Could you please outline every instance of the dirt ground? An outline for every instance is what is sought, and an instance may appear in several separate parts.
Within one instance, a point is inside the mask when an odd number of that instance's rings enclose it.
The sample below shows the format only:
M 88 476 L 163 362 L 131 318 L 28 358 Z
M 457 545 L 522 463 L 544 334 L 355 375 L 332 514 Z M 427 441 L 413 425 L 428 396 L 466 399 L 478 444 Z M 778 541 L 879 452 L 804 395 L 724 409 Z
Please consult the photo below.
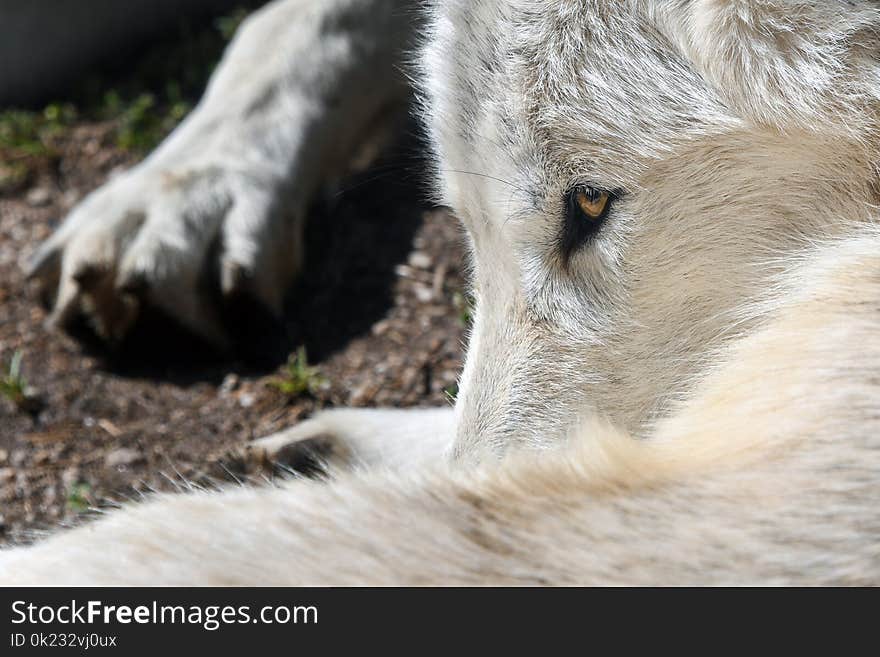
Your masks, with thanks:
M 308 269 L 292 288 L 283 326 L 247 321 L 237 324 L 243 349 L 236 357 L 213 354 L 163 318 L 146 318 L 127 342 L 112 352 L 82 332 L 75 337 L 43 327 L 47 314 L 35 289 L 24 280 L 20 266 L 77 201 L 119 169 L 134 164 L 139 157 L 116 144 L 113 122 L 82 119 L 55 135 L 58 157 L 19 187 L 0 191 L 0 376 L 4 375 L 16 351 L 21 354 L 23 377 L 40 402 L 29 412 L 0 396 L 0 543 L 29 541 L 46 529 L 74 522 L 90 509 L 137 497 L 143 492 L 178 488 L 186 483 L 225 482 L 241 476 L 275 476 L 272 470 L 257 472 L 230 458 L 230 450 L 301 420 L 320 409 L 338 406 L 434 406 L 448 404 L 456 389 L 467 312 L 463 302 L 462 251 L 458 226 L 446 212 L 424 204 L 418 163 L 419 141 L 410 139 L 367 171 L 350 180 L 315 209 L 308 233 Z M 288 394 L 272 383 L 285 378 L 285 360 L 301 346 L 306 347 L 309 364 L 316 367 L 312 392 Z M 261 345 L 256 355 L 247 347 Z

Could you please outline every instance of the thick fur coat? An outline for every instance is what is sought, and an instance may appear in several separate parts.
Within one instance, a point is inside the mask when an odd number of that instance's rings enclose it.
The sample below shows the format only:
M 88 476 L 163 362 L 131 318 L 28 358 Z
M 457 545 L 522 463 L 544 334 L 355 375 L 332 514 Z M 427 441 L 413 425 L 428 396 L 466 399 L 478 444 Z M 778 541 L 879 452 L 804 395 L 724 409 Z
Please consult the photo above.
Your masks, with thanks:
M 249 488 L 158 497 L 32 547 L 0 553 L 0 580 L 8 582 L 239 584 L 880 584 L 880 238 L 877 203 L 880 150 L 880 10 L 874 2 L 750 0 L 446 0 L 427 9 L 416 81 L 433 149 L 440 198 L 461 218 L 471 246 L 476 316 L 455 411 L 342 411 L 326 414 L 261 444 L 270 451 L 317 436 L 332 443 L 339 464 L 330 483 L 298 481 L 273 489 Z M 609 201 L 597 230 L 566 252 L 561 248 L 574 217 L 567 200 L 578 189 L 600 190 Z

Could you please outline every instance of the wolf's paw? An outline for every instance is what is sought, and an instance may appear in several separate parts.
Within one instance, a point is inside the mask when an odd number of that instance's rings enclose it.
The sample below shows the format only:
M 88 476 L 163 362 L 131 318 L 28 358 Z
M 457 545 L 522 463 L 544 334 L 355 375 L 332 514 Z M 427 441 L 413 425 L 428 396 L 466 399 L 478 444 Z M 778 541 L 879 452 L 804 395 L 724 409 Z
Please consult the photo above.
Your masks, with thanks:
M 280 432 L 246 444 L 237 451 L 236 456 L 247 465 L 253 467 L 267 467 L 278 466 L 306 474 L 324 471 L 339 467 L 349 467 L 354 465 L 351 437 L 332 423 L 326 423 L 327 413 L 319 413 L 315 418 L 301 422 L 295 426 Z
M 248 443 L 238 449 L 232 456 L 245 465 L 247 470 L 261 470 L 277 467 L 308 475 L 327 472 L 333 469 L 353 466 L 353 453 L 347 437 L 336 432 L 322 420 L 320 414 L 316 419 L 308 420 L 284 431 Z
M 56 299 L 49 323 L 66 328 L 77 317 L 86 316 L 100 336 L 111 342 L 123 339 L 145 306 L 157 309 L 219 347 L 228 346 L 220 311 L 226 301 L 243 298 L 257 302 L 276 315 L 280 313 L 285 286 L 301 265 L 300 222 L 297 217 L 282 216 L 279 185 L 266 183 L 255 176 L 217 166 L 160 166 L 146 163 L 123 174 L 88 196 L 73 210 L 53 236 L 42 245 L 28 264 L 28 274 Z
M 451 408 L 435 409 L 339 409 L 320 412 L 310 419 L 281 432 L 249 443 L 240 448 L 236 456 L 248 466 L 280 465 L 302 472 L 327 471 L 339 469 L 383 467 L 405 469 L 421 462 L 443 462 L 454 437 L 454 414 Z

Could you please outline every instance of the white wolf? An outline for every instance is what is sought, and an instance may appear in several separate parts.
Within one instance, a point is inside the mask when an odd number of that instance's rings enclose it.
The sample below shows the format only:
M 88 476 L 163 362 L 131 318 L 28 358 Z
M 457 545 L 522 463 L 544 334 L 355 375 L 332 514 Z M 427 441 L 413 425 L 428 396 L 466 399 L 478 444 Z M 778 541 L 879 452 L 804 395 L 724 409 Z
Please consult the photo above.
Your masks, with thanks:
M 880 8 L 869 0 L 445 0 L 418 14 L 407 2 L 290 0 L 272 5 L 244 27 L 197 113 L 145 164 L 86 201 L 43 251 L 37 274 L 60 281 L 59 314 L 85 304 L 111 334 L 123 330 L 135 305 L 115 288 L 134 275 L 163 303 L 208 335 L 218 335 L 190 283 L 210 240 L 223 236 L 225 288 L 247 283 L 270 304 L 284 272 L 298 262 L 272 250 L 279 231 L 298 232 L 297 221 L 279 222 L 273 208 L 283 198 L 297 215 L 312 188 L 398 88 L 394 76 L 375 73 L 398 57 L 383 39 L 424 34 L 418 77 L 442 196 L 468 229 L 477 316 L 455 411 L 340 411 L 319 417 L 260 445 L 271 450 L 317 435 L 330 442 L 338 459 L 373 467 L 338 470 L 330 484 L 296 480 L 284 486 L 161 496 L 36 545 L 0 553 L 0 578 L 7 583 L 221 584 L 880 583 L 880 231 L 877 227 L 880 149 Z

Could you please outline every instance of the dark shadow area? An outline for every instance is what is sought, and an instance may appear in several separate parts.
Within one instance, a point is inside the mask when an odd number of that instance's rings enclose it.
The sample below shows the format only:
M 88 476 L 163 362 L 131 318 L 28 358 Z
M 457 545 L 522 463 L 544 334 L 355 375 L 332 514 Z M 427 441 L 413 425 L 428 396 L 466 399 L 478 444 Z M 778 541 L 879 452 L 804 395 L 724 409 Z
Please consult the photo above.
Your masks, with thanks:
M 69 98 L 83 102 L 83 90 L 105 92 L 107 79 L 136 78 L 138 87 L 148 86 L 158 88 L 172 78 L 179 83 L 184 94 L 201 93 L 204 83 L 228 40 L 237 17 L 266 4 L 266 0 L 89 0 L 87 7 L 50 0 L 31 0 L 5 10 L 3 35 L 5 39 L 0 45 L 0 80 L 5 81 L 0 93 L 0 104 L 35 109 L 57 98 Z M 222 29 L 228 25 L 230 33 L 225 36 L 205 28 L 213 24 Z M 132 61 L 138 62 L 138 71 L 132 71 Z
M 306 240 L 306 273 L 290 292 L 286 320 L 293 345 L 305 344 L 313 361 L 320 362 L 354 337 L 366 331 L 385 314 L 393 302 L 392 291 L 396 266 L 404 261 L 412 248 L 413 237 L 423 221 L 423 213 L 430 208 L 425 177 L 424 155 L 426 148 L 415 123 L 409 123 L 399 144 L 369 170 L 344 182 L 339 193 L 315 210 L 307 229 Z
M 84 353 L 96 359 L 102 369 L 120 376 L 172 381 L 183 385 L 204 382 L 219 384 L 231 367 L 238 367 L 231 356 L 218 350 L 179 324 L 176 320 L 153 308 L 145 308 L 132 329 L 121 343 L 111 346 L 98 337 L 86 319 L 81 317 L 65 328 L 66 332 L 79 343 Z

